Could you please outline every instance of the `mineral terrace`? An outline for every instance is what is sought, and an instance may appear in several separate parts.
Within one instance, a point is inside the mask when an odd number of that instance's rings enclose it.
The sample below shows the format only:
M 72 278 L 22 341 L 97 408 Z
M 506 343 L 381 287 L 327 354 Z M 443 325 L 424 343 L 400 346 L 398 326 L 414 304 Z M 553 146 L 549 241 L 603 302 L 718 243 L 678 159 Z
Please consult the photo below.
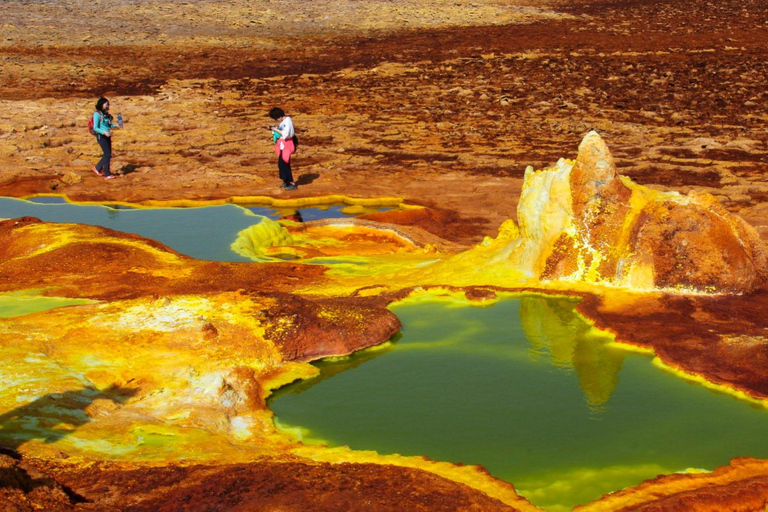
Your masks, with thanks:
M 0 221 L 0 293 L 34 290 L 70 300 L 70 306 L 0 320 L 3 387 L 0 400 L 0 505 L 9 510 L 497 511 L 539 509 L 481 467 L 301 444 L 276 428 L 265 399 L 280 385 L 318 372 L 309 362 L 382 344 L 401 328 L 386 305 L 427 287 L 484 301 L 500 292 L 528 290 L 579 296 L 579 312 L 624 345 L 653 353 L 671 372 L 763 406 L 768 398 L 768 185 L 765 180 L 768 157 L 768 4 L 761 0 L 466 1 L 396 0 L 182 2 L 106 0 L 85 3 L 6 0 L 0 4 L 0 196 L 58 194 L 76 202 L 125 202 L 140 205 L 211 204 L 240 199 L 290 208 L 335 201 L 354 205 L 381 199 L 406 206 L 398 211 L 366 215 L 346 224 L 288 222 L 243 234 L 237 250 L 265 255 L 287 250 L 298 259 L 279 263 L 220 263 L 192 259 L 152 240 L 103 228 L 19 218 Z M 711 472 L 664 475 L 577 507 L 583 511 L 646 510 L 764 510 L 768 499 L 768 461 L 743 457 Z M 127 122 L 115 135 L 113 167 L 121 177 L 107 182 L 90 172 L 101 153 L 85 127 L 96 99 L 104 94 Z M 277 104 L 293 116 L 301 142 L 293 164 L 298 190 L 279 189 L 266 112 Z M 343 277 L 301 259 L 341 253 L 391 258 L 393 272 Z M 436 261 L 418 270 L 413 262 Z

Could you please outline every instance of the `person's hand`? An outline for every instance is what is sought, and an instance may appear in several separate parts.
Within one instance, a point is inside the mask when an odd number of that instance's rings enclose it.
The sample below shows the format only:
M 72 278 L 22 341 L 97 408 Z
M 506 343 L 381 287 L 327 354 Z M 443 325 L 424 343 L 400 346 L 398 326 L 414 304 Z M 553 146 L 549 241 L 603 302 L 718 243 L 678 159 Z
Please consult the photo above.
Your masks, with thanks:
M 108 131 L 103 134 L 107 137 L 111 137 L 111 131 Z

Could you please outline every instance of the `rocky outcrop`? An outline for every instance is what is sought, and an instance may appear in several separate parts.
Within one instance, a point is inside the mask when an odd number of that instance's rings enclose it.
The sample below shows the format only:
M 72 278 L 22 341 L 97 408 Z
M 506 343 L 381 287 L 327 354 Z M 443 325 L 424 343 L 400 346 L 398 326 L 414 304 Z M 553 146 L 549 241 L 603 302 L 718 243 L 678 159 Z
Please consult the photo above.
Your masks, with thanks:
M 522 499 L 510 505 L 470 487 L 422 469 L 370 463 L 319 463 L 293 456 L 276 457 L 234 464 L 228 463 L 159 466 L 147 464 L 103 461 L 87 463 L 14 459 L 0 454 L 0 470 L 5 471 L 0 482 L 0 509 L 11 511 L 129 511 L 136 512 L 170 510 L 191 512 L 204 510 L 295 511 L 316 511 L 363 510 L 373 512 L 399 510 L 414 512 L 452 511 L 503 512 L 538 511 Z
M 644 289 L 680 289 L 703 292 L 749 292 L 764 284 L 768 278 L 767 250 L 755 230 L 743 220 L 725 210 L 712 195 L 692 192 L 686 196 L 673 192 L 661 192 L 638 185 L 618 174 L 611 154 L 599 135 L 593 130 L 583 139 L 575 162 L 561 160 L 552 168 L 539 171 L 527 170 L 518 210 L 520 233 L 519 247 L 513 254 L 512 263 L 528 270 L 531 276 L 546 280 L 582 281 Z
M 47 474 L 43 473 L 4 453 L 0 453 L 0 509 L 7 511 L 58 510 L 60 511 L 79 510 L 76 505 L 84 501 L 80 496 L 59 484 Z M 83 510 L 108 510 L 104 507 L 91 507 Z
M 760 511 L 765 509 L 768 492 L 768 465 L 767 461 L 748 458 L 738 458 L 731 461 L 730 465 L 718 468 L 710 473 L 686 473 L 660 476 L 634 487 L 606 495 L 602 498 L 591 503 L 574 509 L 579 512 L 611 511 L 616 510 L 640 512 L 663 511 L 705 512 L 731 510 L 750 511 Z

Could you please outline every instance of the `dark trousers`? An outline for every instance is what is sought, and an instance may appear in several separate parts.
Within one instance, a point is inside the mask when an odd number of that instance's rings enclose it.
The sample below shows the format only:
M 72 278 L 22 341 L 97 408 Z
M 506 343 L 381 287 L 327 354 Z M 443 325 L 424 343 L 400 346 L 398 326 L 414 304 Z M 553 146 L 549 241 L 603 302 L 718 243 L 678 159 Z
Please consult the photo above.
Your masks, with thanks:
M 279 154 L 278 159 L 279 178 L 287 185 L 294 183 L 290 163 L 284 162 L 281 156 Z
M 99 134 L 95 136 L 103 152 L 101 160 L 97 163 L 95 167 L 97 171 L 102 172 L 105 177 L 110 175 L 111 148 L 111 137 L 107 137 L 103 135 Z

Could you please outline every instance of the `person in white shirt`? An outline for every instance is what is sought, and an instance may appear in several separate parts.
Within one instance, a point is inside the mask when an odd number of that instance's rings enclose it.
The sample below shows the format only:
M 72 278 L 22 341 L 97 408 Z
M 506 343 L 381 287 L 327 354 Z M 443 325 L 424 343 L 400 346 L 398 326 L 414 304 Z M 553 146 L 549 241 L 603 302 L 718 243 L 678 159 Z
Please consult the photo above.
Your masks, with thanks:
M 269 117 L 280 123 L 276 126 L 270 127 L 275 145 L 275 151 L 278 156 L 278 164 L 279 178 L 284 182 L 279 186 L 287 190 L 293 190 L 298 188 L 293 179 L 290 160 L 291 155 L 295 152 L 296 146 L 295 131 L 292 120 L 281 108 L 276 107 L 269 110 Z

